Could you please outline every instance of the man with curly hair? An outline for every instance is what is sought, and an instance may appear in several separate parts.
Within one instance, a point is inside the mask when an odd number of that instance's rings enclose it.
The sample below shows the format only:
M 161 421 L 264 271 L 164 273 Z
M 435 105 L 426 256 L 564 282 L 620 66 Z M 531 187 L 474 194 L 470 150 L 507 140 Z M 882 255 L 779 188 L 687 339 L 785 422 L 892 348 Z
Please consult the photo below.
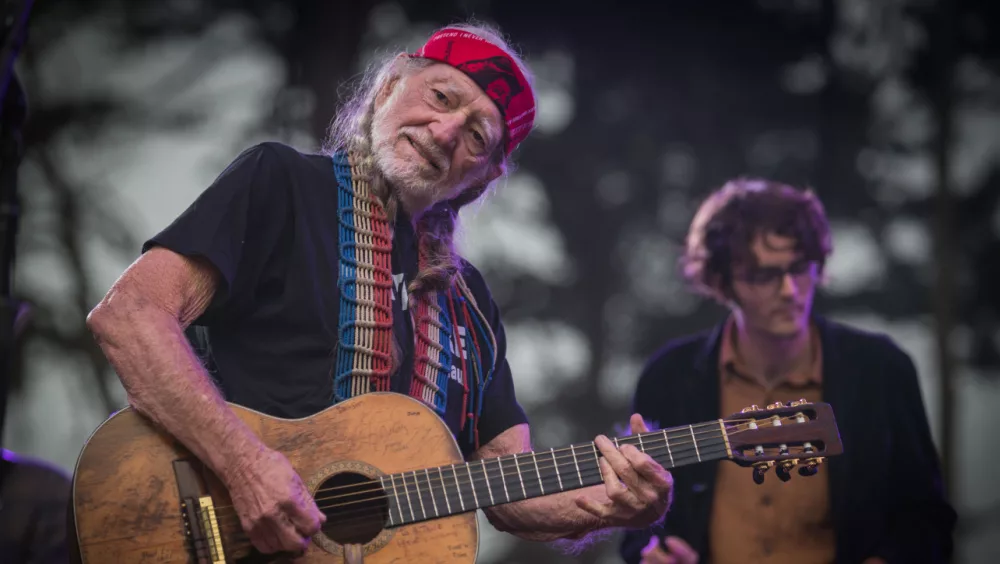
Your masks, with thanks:
M 660 525 L 627 532 L 620 548 L 626 562 L 661 563 L 848 563 L 947 562 L 951 554 L 955 514 L 947 501 L 913 362 L 888 336 L 856 330 L 813 313 L 813 298 L 832 250 L 831 231 L 822 204 L 813 192 L 762 179 L 735 179 L 709 196 L 695 215 L 687 237 L 682 272 L 696 291 L 728 307 L 730 314 L 712 330 L 668 342 L 651 358 L 640 377 L 632 410 L 664 427 L 728 416 L 744 408 L 802 399 L 833 405 L 845 452 L 827 461 L 813 477 L 794 477 L 786 483 L 765 474 L 764 484 L 754 484 L 750 470 L 727 461 L 675 469 L 675 508 Z

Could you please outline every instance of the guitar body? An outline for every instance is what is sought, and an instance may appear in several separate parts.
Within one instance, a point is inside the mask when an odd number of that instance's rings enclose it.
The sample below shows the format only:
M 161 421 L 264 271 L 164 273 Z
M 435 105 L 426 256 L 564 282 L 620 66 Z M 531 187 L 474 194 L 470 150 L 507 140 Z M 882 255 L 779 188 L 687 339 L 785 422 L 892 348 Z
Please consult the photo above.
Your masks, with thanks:
M 80 562 L 87 564 L 124 563 L 255 562 L 289 561 L 252 554 L 222 483 L 182 445 L 129 407 L 107 419 L 87 441 L 75 469 L 70 520 L 75 533 Z M 384 475 L 410 470 L 465 462 L 450 431 L 436 413 L 415 399 L 395 393 L 370 393 L 346 401 L 305 419 L 282 420 L 231 404 L 232 410 L 272 448 L 287 457 L 320 505 L 326 492 L 344 491 L 354 483 L 368 484 Z M 313 539 L 305 556 L 294 561 L 312 564 L 345 562 L 344 545 L 361 546 L 364 563 L 413 562 L 474 563 L 478 548 L 478 528 L 475 512 L 384 529 L 378 508 L 369 508 L 377 515 L 358 531 L 346 525 L 361 525 L 361 520 L 331 519 Z M 196 539 L 217 525 L 216 541 Z M 200 511 L 191 511 L 190 500 L 203 500 Z

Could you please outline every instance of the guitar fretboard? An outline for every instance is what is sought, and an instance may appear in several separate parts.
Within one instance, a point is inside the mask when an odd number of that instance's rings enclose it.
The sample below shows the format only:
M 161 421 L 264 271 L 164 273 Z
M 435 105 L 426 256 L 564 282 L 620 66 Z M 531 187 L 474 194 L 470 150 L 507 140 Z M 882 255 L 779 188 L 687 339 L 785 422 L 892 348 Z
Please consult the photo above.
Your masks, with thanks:
M 389 499 L 389 526 L 397 526 L 471 511 L 496 505 L 582 488 L 604 482 L 599 463 L 600 451 L 592 441 L 545 451 L 536 451 L 460 464 L 415 470 L 380 477 L 380 482 Z M 630 444 L 649 455 L 667 469 L 729 457 L 728 439 L 723 420 L 716 422 L 672 428 L 612 440 L 619 446 Z

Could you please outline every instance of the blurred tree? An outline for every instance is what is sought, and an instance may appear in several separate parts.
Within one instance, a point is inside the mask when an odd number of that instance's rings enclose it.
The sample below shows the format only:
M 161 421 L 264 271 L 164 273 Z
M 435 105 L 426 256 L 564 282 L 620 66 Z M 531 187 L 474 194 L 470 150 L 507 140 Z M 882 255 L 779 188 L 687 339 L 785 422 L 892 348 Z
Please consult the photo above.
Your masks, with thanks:
M 708 191 L 737 174 L 762 175 L 817 188 L 835 224 L 837 253 L 831 289 L 817 301 L 822 312 L 867 310 L 887 319 L 915 319 L 929 311 L 927 297 L 934 270 L 929 245 L 918 245 L 931 213 L 930 80 L 912 52 L 926 33 L 924 24 L 900 17 L 904 2 L 770 0 L 752 3 L 687 3 L 619 10 L 589 3 L 468 0 L 331 3 L 269 0 L 188 0 L 175 2 L 66 0 L 38 4 L 21 70 L 31 103 L 23 191 L 27 210 L 18 259 L 56 264 L 57 280 L 30 280 L 16 289 L 37 307 L 25 345 L 55 356 L 80 359 L 106 411 L 121 405 L 110 371 L 83 325 L 86 314 L 105 291 L 88 236 L 118 263 L 134 259 L 139 244 L 127 210 L 108 199 L 106 176 L 115 168 L 82 174 L 68 147 L 200 129 L 247 87 L 237 84 L 207 93 L 198 86 L 207 73 L 238 64 L 243 49 L 279 60 L 274 84 L 254 94 L 268 99 L 268 115 L 245 118 L 231 137 L 205 131 L 204 137 L 228 146 L 224 160 L 253 140 L 267 135 L 311 150 L 322 140 L 343 86 L 377 52 L 410 47 L 431 28 L 470 16 L 497 23 L 523 48 L 536 73 L 539 92 L 538 130 L 518 152 L 519 170 L 470 221 L 464 245 L 491 285 L 504 313 L 516 379 L 542 447 L 611 432 L 627 418 L 631 389 L 645 358 L 666 339 L 704 328 L 720 319 L 721 309 L 686 293 L 674 267 L 693 208 Z M 957 204 L 958 244 L 975 256 L 960 260 L 958 295 L 966 296 L 960 318 L 995 356 L 996 324 L 997 252 L 995 183 L 995 127 L 976 127 L 978 118 L 996 119 L 995 39 L 985 33 L 985 5 L 962 0 L 957 18 L 972 39 L 959 45 L 955 140 L 972 157 Z M 558 556 L 551 549 L 486 533 L 482 562 L 614 562 L 614 542 L 572 558 Z M 115 75 L 117 59 L 107 53 L 130 54 L 152 68 L 153 79 Z M 71 49 L 64 46 L 83 32 L 91 34 Z M 182 61 L 164 70 L 157 60 Z M 985 144 L 992 151 L 968 152 Z

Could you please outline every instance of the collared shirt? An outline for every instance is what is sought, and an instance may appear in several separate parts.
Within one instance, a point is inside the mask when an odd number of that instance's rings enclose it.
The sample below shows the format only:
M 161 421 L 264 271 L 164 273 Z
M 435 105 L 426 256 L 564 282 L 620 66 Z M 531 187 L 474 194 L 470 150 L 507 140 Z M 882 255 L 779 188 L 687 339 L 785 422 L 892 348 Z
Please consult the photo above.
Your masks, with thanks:
M 780 482 L 773 469 L 768 471 L 763 484 L 758 485 L 753 482 L 751 469 L 723 461 L 719 466 L 710 526 L 710 559 L 713 564 L 745 563 L 749 562 L 769 564 L 833 563 L 835 556 L 835 535 L 829 512 L 828 476 L 824 466 L 813 477 L 802 477 L 793 469 L 790 482 Z M 720 352 L 721 416 L 728 417 L 754 404 L 762 408 L 777 401 L 786 402 L 804 399 L 811 402 L 822 402 L 822 354 L 818 332 L 813 326 L 811 337 L 812 358 L 805 369 L 789 375 L 783 380 L 764 384 L 765 380 L 749 373 L 739 354 L 735 341 L 734 321 L 730 319 L 724 330 Z

